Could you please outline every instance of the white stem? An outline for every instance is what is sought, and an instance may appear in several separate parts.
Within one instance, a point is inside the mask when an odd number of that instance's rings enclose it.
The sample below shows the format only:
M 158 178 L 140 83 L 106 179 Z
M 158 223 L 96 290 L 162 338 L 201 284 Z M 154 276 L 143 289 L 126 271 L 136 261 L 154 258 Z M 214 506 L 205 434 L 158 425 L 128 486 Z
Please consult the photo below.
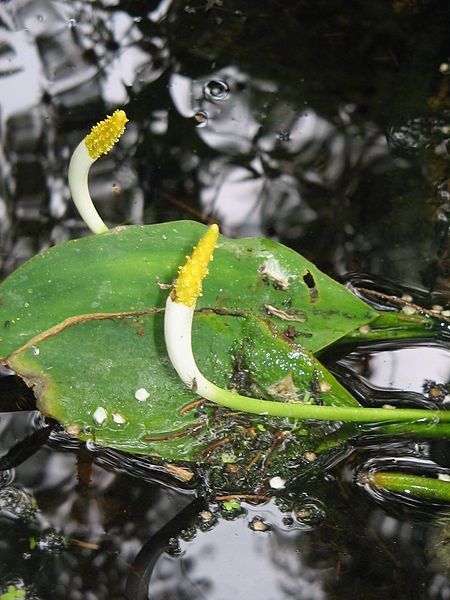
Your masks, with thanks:
M 197 366 L 193 355 L 191 338 L 194 309 L 186 306 L 184 304 L 173 302 L 169 295 L 166 304 L 165 312 L 164 331 L 167 351 L 171 362 L 183 383 L 195 393 L 204 398 L 212 401 L 224 391 L 206 379 Z
M 82 218 L 90 229 L 95 234 L 102 233 L 108 231 L 108 228 L 103 221 L 95 208 L 90 195 L 88 185 L 88 177 L 90 169 L 95 160 L 90 157 L 83 139 L 75 150 L 70 161 L 68 176 L 69 185 L 73 200 Z

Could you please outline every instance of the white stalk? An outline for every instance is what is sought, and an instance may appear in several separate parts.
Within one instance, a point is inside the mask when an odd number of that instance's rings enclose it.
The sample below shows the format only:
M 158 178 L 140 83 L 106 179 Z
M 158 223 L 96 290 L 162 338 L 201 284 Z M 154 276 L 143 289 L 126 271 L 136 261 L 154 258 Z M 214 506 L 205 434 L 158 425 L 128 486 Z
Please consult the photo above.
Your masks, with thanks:
M 73 154 L 69 165 L 68 178 L 71 195 L 80 215 L 90 229 L 95 234 L 102 233 L 109 230 L 103 221 L 95 208 L 89 191 L 88 182 L 88 177 L 90 169 L 95 161 L 89 154 L 83 139 L 78 145 Z
M 216 398 L 218 393 L 224 391 L 206 379 L 197 366 L 193 355 L 192 346 L 192 324 L 194 312 L 194 307 L 189 307 L 183 304 L 174 302 L 169 295 L 166 302 L 164 328 L 166 346 L 170 361 L 183 383 L 195 393 L 202 397 L 212 401 Z
M 89 192 L 88 181 L 89 172 L 92 165 L 100 156 L 109 152 L 124 132 L 127 119 L 124 110 L 116 110 L 104 120 L 92 127 L 91 131 L 77 146 L 70 160 L 68 178 L 73 200 L 82 218 L 94 234 L 106 232 L 108 228 L 100 217 L 94 206 Z

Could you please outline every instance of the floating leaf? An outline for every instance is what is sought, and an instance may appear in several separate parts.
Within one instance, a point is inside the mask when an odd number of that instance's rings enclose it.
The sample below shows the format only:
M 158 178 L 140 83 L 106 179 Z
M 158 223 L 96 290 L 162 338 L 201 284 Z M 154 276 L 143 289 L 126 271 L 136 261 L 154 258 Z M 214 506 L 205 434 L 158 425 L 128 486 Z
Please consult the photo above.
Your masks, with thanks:
M 0 358 L 33 386 L 41 411 L 59 421 L 74 435 L 116 448 L 160 456 L 172 460 L 195 460 L 217 433 L 216 409 L 189 410 L 196 396 L 179 381 L 166 356 L 163 332 L 163 311 L 168 290 L 163 288 L 177 276 L 177 269 L 205 230 L 203 225 L 189 221 L 147 226 L 131 226 L 74 241 L 47 250 L 18 269 L 0 287 Z M 221 237 L 194 320 L 194 353 L 206 376 L 222 387 L 232 386 L 267 399 L 357 407 L 358 403 L 315 358 L 314 354 L 374 319 L 378 314 L 291 249 L 266 239 L 231 240 Z

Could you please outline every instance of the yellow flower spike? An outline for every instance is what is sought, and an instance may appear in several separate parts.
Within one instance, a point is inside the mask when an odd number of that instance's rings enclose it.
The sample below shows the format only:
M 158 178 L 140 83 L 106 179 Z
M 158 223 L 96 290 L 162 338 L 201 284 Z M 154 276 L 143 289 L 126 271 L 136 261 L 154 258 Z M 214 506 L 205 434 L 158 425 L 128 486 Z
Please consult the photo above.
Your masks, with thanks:
M 92 127 L 91 132 L 84 139 L 86 147 L 91 158 L 94 160 L 98 159 L 102 154 L 107 154 L 118 141 L 124 132 L 125 126 L 128 121 L 126 114 L 123 110 L 116 110 L 113 114 L 109 116 L 104 120 Z
M 197 298 L 202 295 L 202 282 L 208 272 L 208 264 L 212 260 L 219 233 L 218 225 L 214 224 L 209 227 L 207 231 L 195 247 L 191 256 L 187 258 L 186 264 L 180 268 L 178 278 L 171 295 L 172 301 L 186 306 L 192 308 L 195 306 Z
M 81 216 L 93 233 L 102 233 L 109 230 L 95 209 L 90 195 L 88 185 L 88 177 L 91 166 L 102 154 L 108 153 L 124 132 L 125 125 L 128 120 L 123 110 L 116 110 L 113 114 L 93 127 L 90 133 L 79 143 L 72 156 L 69 166 L 68 181 L 73 200 Z

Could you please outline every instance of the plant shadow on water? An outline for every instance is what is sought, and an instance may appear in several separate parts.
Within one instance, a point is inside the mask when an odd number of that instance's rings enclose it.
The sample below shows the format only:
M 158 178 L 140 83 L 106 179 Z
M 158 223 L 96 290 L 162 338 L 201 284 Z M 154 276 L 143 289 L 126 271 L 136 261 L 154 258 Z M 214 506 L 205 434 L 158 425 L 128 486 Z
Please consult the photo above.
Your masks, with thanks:
M 93 123 L 118 106 L 126 107 L 131 124 L 116 151 L 93 167 L 90 183 L 100 213 L 110 225 L 159 222 L 190 218 L 206 222 L 217 220 L 226 236 L 270 236 L 297 250 L 378 308 L 397 308 L 386 297 L 403 298 L 447 316 L 450 299 L 448 244 L 449 192 L 448 5 L 434 1 L 346 3 L 211 0 L 150 2 L 12 0 L 0 4 L 0 114 L 1 118 L 0 263 L 3 277 L 44 248 L 88 234 L 71 203 L 66 182 L 69 154 Z M 77 442 L 35 411 L 31 392 L 5 369 L 1 377 L 0 540 L 0 591 L 6 597 L 86 599 L 218 599 L 449 598 L 449 511 L 444 502 L 373 490 L 365 476 L 368 471 L 401 467 L 405 472 L 449 478 L 449 437 L 387 435 L 375 426 L 358 426 L 349 442 L 337 443 L 342 428 L 330 426 L 322 454 L 302 456 L 288 466 L 293 474 L 288 488 L 275 490 L 262 503 L 246 497 L 239 502 L 220 486 L 222 474 L 204 465 L 182 465 L 192 480 L 151 460 Z M 342 345 L 325 352 L 320 359 L 364 405 L 448 406 L 450 391 L 449 345 L 445 335 L 434 342 Z

